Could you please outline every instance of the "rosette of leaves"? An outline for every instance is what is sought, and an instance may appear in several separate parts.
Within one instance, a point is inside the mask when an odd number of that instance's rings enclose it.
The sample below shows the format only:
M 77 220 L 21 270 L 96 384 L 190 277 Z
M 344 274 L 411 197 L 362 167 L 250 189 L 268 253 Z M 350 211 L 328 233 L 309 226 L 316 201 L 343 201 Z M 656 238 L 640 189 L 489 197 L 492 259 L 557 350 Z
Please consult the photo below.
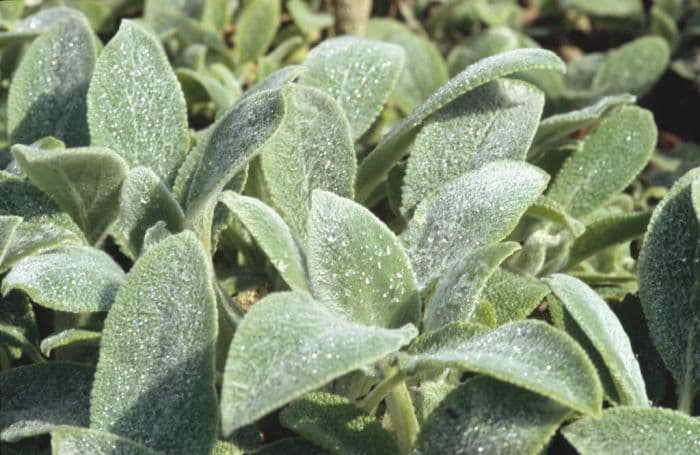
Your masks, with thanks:
M 651 216 L 635 175 L 648 163 L 657 137 L 653 118 L 628 95 L 606 97 L 586 107 L 542 119 L 546 94 L 516 76 L 529 71 L 562 72 L 566 66 L 553 52 L 523 48 L 480 59 L 428 94 L 435 80 L 420 80 L 419 65 L 388 34 L 373 30 L 382 41 L 348 36 L 328 39 L 313 48 L 299 65 L 283 67 L 242 92 L 221 105 L 211 126 L 192 132 L 183 84 L 159 37 L 136 21 L 123 19 L 116 34 L 104 44 L 77 12 L 55 22 L 30 43 L 11 81 L 12 125 L 42 124 L 12 137 L 12 161 L 0 175 L 0 293 L 0 437 L 3 452 L 37 453 L 49 437 L 53 453 L 441 453 L 466 452 L 542 453 L 558 431 L 581 453 L 657 450 L 660 446 L 691 454 L 698 446 L 695 406 L 698 388 L 695 339 L 700 181 L 695 170 L 680 179 Z M 638 289 L 651 342 L 678 385 L 679 411 L 663 409 L 649 399 L 647 382 L 656 378 L 638 358 L 638 335 L 609 303 Z M 402 104 L 405 119 L 375 130 L 390 99 Z M 239 46 L 232 63 L 254 68 L 270 43 L 251 53 Z M 276 6 L 257 1 L 246 3 L 238 22 L 257 21 L 259 8 Z M 646 234 L 637 274 L 627 243 Z M 365 156 L 354 146 L 373 133 L 382 138 Z M 168 17 L 166 4 L 151 3 L 147 18 Z M 71 106 L 62 105 L 67 90 L 75 90 Z M 65 61 L 78 62 L 72 72 L 61 69 Z

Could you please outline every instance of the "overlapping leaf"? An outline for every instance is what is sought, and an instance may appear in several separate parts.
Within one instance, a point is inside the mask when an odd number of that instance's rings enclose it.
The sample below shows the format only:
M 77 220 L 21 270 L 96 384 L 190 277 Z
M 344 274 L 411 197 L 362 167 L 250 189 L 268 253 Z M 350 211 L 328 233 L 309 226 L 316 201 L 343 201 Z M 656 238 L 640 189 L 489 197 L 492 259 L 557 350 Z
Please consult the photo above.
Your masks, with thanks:
M 417 335 L 416 329 L 410 325 L 394 330 L 372 327 L 354 323 L 305 294 L 297 293 L 274 293 L 254 305 L 236 331 L 229 353 L 224 374 L 221 403 L 222 429 L 225 434 L 252 422 L 279 407 L 349 372 L 373 363 L 396 351 Z
M 130 271 L 105 322 L 90 409 L 90 428 L 111 432 L 152 448 L 168 451 L 208 452 L 216 441 L 217 419 L 214 367 L 217 313 L 208 256 L 195 236 L 187 231 L 168 238 L 147 250 Z
M 60 426 L 51 432 L 51 439 L 52 453 L 64 455 L 81 455 L 89 453 L 95 455 L 108 455 L 112 454 L 127 455 L 155 455 L 160 452 L 149 449 L 130 440 L 110 433 L 96 430 L 66 426 Z

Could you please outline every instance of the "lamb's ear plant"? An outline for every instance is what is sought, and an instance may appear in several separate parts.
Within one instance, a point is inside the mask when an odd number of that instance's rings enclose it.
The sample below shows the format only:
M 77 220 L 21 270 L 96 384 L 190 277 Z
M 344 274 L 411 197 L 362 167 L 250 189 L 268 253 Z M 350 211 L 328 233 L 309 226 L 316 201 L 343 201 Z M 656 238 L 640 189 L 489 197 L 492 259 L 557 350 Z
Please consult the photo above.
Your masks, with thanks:
M 298 53 L 296 65 L 283 66 L 299 39 L 308 48 L 330 19 L 305 2 L 287 2 L 294 29 L 280 22 L 281 2 L 262 0 L 244 2 L 230 51 L 223 40 L 232 2 L 208 2 L 193 10 L 147 0 L 144 21 L 124 20 L 104 46 L 83 14 L 72 9 L 44 10 L 29 35 L 18 25 L 0 37 L 26 48 L 10 83 L 8 107 L 9 154 L 0 178 L 0 442 L 11 453 L 97 454 L 380 453 L 541 453 L 570 445 L 581 453 L 696 453 L 700 448 L 700 272 L 700 169 L 688 170 L 667 192 L 648 187 L 636 176 L 650 163 L 658 138 L 652 112 L 635 105 L 635 97 L 649 90 L 668 60 L 668 47 L 661 38 L 647 37 L 597 57 L 584 88 L 576 68 L 550 51 L 522 46 L 475 61 L 450 78 L 438 49 L 393 20 L 370 20 L 366 37 L 338 36 Z M 634 0 L 606 10 L 602 2 L 567 2 L 561 8 L 628 19 L 640 12 Z M 480 2 L 474 17 L 495 22 L 513 12 Z M 660 398 L 655 392 L 665 364 L 678 389 Z M 624 72 L 631 54 L 645 57 L 653 68 Z M 200 113 L 215 114 L 206 128 L 195 128 Z M 564 99 L 575 104 L 570 110 L 547 110 Z

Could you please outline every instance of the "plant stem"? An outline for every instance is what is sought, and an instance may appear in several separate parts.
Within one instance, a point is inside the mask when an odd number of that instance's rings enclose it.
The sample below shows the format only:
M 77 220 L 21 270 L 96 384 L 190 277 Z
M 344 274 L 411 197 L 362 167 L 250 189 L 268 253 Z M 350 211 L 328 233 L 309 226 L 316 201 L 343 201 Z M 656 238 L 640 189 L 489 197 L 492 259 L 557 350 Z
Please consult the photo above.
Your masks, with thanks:
M 690 415 L 692 410 L 692 406 L 694 401 L 694 391 L 690 383 L 685 383 L 681 388 L 679 393 L 678 406 L 677 405 L 678 410 L 685 413 Z
M 693 375 L 693 372 L 695 368 L 693 355 L 695 349 L 694 345 L 695 341 L 695 321 L 693 321 L 689 330 L 688 339 L 688 344 L 686 350 L 686 372 L 684 380 L 679 386 L 678 401 L 678 410 L 686 413 L 687 414 L 691 414 L 695 393 L 695 387 Z
M 360 408 L 369 413 L 371 413 L 390 392 L 405 379 L 405 375 L 396 369 L 395 369 L 381 382 L 358 404 Z
M 396 433 L 398 443 L 401 453 L 408 453 L 411 449 L 416 439 L 419 427 L 412 401 L 405 383 L 402 381 L 400 384 L 393 388 L 386 399 L 386 403 L 393 427 Z

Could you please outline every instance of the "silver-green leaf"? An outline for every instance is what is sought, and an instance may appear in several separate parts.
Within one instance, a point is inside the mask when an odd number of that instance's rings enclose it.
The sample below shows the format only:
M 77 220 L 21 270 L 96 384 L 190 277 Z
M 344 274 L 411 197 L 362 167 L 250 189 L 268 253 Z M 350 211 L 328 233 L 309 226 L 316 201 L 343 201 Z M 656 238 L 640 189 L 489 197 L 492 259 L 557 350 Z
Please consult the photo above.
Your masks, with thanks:
M 549 179 L 544 172 L 526 163 L 503 161 L 488 164 L 477 170 L 469 172 L 443 185 L 437 192 L 420 203 L 401 238 L 408 251 L 420 286 L 424 287 L 441 274 L 457 260 L 478 247 L 502 240 L 515 226 L 528 207 L 534 202 L 544 189 Z
M 92 394 L 90 413 L 91 428 L 111 432 L 157 450 L 202 453 L 210 451 L 216 440 L 218 421 L 216 405 L 214 354 L 217 329 L 217 313 L 209 257 L 193 233 L 187 231 L 169 237 L 147 250 L 130 271 L 105 321 L 98 364 Z
M 15 73 L 10 87 L 7 108 L 7 126 L 12 143 L 30 144 L 46 136 L 53 136 L 59 138 L 69 146 L 84 146 L 90 143 L 87 119 L 87 92 L 97 57 L 97 40 L 86 20 L 80 14 L 68 14 L 53 25 L 30 45 Z
M 63 245 L 53 250 L 27 257 L 18 262 L 2 280 L 2 293 L 6 296 L 12 289 L 20 290 L 28 295 L 33 301 L 42 306 L 59 311 L 80 313 L 85 312 L 108 311 L 112 305 L 118 290 L 125 278 L 125 274 L 118 264 L 105 252 L 92 247 L 77 245 Z
M 395 235 L 367 209 L 358 204 L 328 192 L 318 190 L 313 193 L 311 211 L 309 217 L 308 264 L 312 293 L 318 300 L 338 309 L 354 321 L 380 327 L 397 328 L 409 323 L 418 324 L 421 308 L 415 276 L 405 251 Z
M 117 216 L 119 208 L 119 190 L 127 171 L 127 165 L 117 153 L 103 147 L 94 147 L 67 149 L 46 149 L 18 145 L 12 148 L 12 152 L 20 167 L 34 185 L 50 196 L 82 229 L 90 243 L 94 244 L 100 241 Z
M 300 77 L 300 83 L 323 91 L 336 100 L 345 113 L 349 122 L 352 138 L 357 139 L 369 128 L 391 93 L 403 67 L 404 61 L 404 53 L 402 48 L 396 45 L 368 39 L 348 36 L 344 36 L 326 40 L 309 52 L 304 64 L 309 70 Z
M 90 429 L 67 426 L 63 426 L 55 428 L 51 433 L 51 446 L 53 455 L 83 455 L 87 454 L 96 455 L 156 455 L 162 453 L 150 449 L 136 443 L 126 438 L 120 437 L 111 433 Z
M 221 401 L 222 429 L 226 435 L 295 399 L 347 373 L 380 360 L 399 349 L 417 335 L 417 330 L 411 325 L 392 330 L 356 324 L 303 293 L 274 293 L 254 305 L 245 317 L 234 335 L 225 368 Z
M 598 352 L 611 375 L 621 404 L 642 407 L 649 406 L 645 383 L 637 360 L 634 353 L 628 336 L 620 322 L 604 300 L 592 289 L 580 280 L 564 274 L 555 274 L 545 279 L 556 295 Z
M 189 147 L 186 104 L 181 88 L 162 47 L 155 37 L 140 25 L 130 20 L 123 20 L 118 32 L 104 48 L 97 62 L 88 93 L 88 119 L 92 144 L 107 147 L 121 154 L 131 167 L 140 166 L 150 167 L 164 182 L 172 183 Z
M 95 367 L 73 363 L 51 362 L 14 368 L 0 373 L 0 440 L 10 442 L 50 432 L 57 426 L 66 425 L 87 426 L 89 422 L 89 398 Z

